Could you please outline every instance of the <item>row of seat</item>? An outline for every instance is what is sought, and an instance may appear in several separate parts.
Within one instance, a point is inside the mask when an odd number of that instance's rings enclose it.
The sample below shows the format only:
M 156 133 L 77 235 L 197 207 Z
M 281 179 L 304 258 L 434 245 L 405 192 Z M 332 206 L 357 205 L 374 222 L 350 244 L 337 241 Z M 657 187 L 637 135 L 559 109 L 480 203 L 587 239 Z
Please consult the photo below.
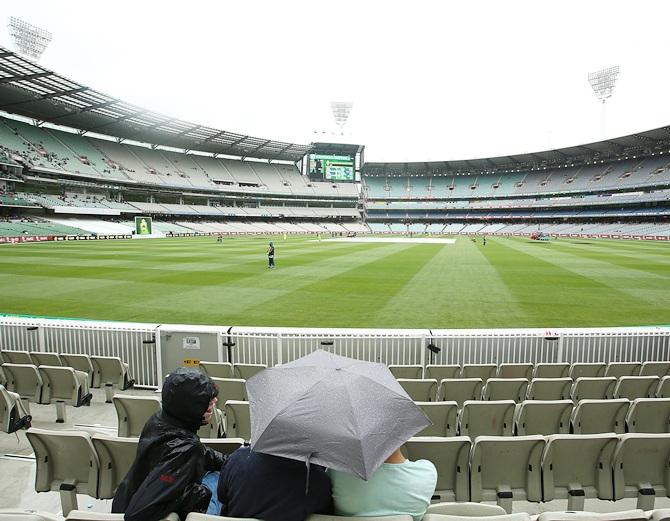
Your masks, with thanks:
M 582 399 L 601 399 L 624 398 L 631 400 L 644 397 L 648 398 L 655 397 L 663 398 L 670 397 L 670 376 L 661 377 L 655 376 L 623 376 L 618 378 L 612 377 L 580 377 L 573 381 L 570 377 L 560 378 L 535 378 L 531 380 L 523 378 L 490 378 L 485 381 L 481 378 L 462 378 L 435 380 L 437 379 L 397 379 L 398 382 L 414 401 L 433 401 L 454 400 L 461 404 L 466 400 L 512 400 L 518 402 L 528 399 L 535 400 L 556 400 L 571 399 L 576 402 Z
M 493 364 L 466 364 L 462 365 L 452 364 L 445 365 L 435 364 L 428 364 L 425 368 L 420 365 L 389 365 L 389 369 L 396 378 L 414 379 L 433 378 L 437 380 L 459 378 L 481 378 L 484 382 L 489 378 L 524 378 L 528 379 L 537 378 L 559 378 L 568 377 L 575 379 L 582 377 L 594 377 L 611 376 L 617 378 L 624 376 L 656 376 L 661 377 L 670 375 L 670 361 L 645 361 L 647 362 L 573 363 L 504 363 L 499 365 Z
M 263 364 L 234 364 L 226 362 L 211 362 L 201 361 L 199 364 L 199 369 L 205 374 L 214 378 L 234 378 L 247 380 L 249 379 L 259 372 L 267 368 L 267 366 Z

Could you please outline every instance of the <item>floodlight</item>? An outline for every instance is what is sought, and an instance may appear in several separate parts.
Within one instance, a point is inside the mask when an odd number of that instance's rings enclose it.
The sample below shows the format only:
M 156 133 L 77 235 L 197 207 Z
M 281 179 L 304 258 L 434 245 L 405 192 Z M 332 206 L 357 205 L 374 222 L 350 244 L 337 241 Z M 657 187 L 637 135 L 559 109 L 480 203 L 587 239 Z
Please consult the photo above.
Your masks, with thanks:
M 330 104 L 334 119 L 337 125 L 340 129 L 342 131 L 348 120 L 351 111 L 353 107 L 353 102 L 331 102 Z
M 20 53 L 34 59 L 39 60 L 52 39 L 52 33 L 15 17 L 9 17 L 7 25 L 16 50 Z
M 618 65 L 590 73 L 588 75 L 588 80 L 597 98 L 604 103 L 612 95 L 620 69 Z

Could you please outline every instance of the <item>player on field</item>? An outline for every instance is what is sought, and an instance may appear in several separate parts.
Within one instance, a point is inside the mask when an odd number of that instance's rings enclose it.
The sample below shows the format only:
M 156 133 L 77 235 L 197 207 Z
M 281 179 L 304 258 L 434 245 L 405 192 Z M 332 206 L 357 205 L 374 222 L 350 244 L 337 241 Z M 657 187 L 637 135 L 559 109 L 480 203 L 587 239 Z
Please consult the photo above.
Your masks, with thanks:
M 274 269 L 275 267 L 275 263 L 274 259 L 275 253 L 275 249 L 273 243 L 274 242 L 269 242 L 269 246 L 267 251 L 268 261 L 268 268 L 270 269 Z

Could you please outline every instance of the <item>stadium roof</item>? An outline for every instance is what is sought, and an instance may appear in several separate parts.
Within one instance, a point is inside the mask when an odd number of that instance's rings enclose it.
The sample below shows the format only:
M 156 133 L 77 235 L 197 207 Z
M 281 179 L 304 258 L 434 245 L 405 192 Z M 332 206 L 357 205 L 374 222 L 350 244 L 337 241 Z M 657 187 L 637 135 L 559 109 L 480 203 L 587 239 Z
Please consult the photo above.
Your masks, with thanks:
M 216 129 L 180 120 L 150 111 L 123 101 L 77 83 L 7 49 L 0 46 L 0 110 L 42 121 L 95 133 L 153 144 L 219 154 L 267 159 L 298 161 L 310 150 L 310 146 L 276 141 Z
M 626 136 L 593 143 L 553 150 L 496 157 L 464 160 L 424 162 L 366 162 L 363 168 L 364 174 L 374 176 L 401 175 L 477 174 L 484 173 L 501 173 L 573 166 L 655 154 L 670 154 L 670 125 L 660 128 Z

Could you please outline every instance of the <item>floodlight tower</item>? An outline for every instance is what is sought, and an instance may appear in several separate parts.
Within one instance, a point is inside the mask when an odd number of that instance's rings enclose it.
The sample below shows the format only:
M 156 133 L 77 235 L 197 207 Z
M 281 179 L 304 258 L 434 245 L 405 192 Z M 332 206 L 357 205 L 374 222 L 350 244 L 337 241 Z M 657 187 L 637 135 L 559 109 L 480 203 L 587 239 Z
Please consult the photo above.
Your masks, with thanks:
M 52 39 L 52 34 L 48 31 L 33 25 L 25 21 L 15 17 L 9 17 L 7 23 L 8 28 L 16 50 L 18 52 L 36 60 L 39 60 Z
M 604 138 L 605 122 L 605 103 L 612 95 L 620 70 L 619 65 L 593 72 L 588 74 L 588 80 L 592 88 L 597 99 L 602 102 L 601 121 L 601 138 Z
M 330 105 L 336 125 L 339 127 L 341 135 L 345 135 L 344 134 L 343 130 L 346 125 L 348 121 L 349 116 L 353 107 L 353 102 L 330 102 Z

